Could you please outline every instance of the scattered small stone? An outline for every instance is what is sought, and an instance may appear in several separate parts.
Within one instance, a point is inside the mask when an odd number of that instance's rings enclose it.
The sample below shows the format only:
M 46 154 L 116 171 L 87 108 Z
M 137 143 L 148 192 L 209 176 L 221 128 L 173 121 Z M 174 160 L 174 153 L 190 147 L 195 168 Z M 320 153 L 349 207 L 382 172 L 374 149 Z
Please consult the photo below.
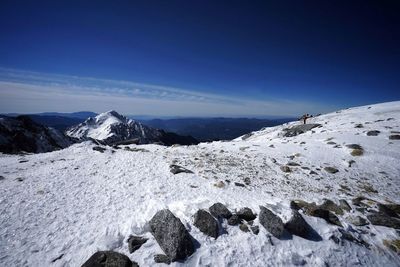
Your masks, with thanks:
M 336 145 L 336 143 L 332 141 L 326 143 L 329 145 Z
M 20 160 L 19 163 L 24 163 L 29 161 L 24 159 L 22 160 Z
M 155 255 L 154 256 L 154 261 L 157 263 L 164 263 L 168 265 L 172 262 L 171 261 L 170 259 L 167 255 L 161 254 L 157 254 Z
M 127 243 L 128 241 L 128 248 L 130 253 L 132 253 L 139 249 L 143 244 L 147 242 L 148 239 L 143 237 L 137 236 L 132 236 L 132 235 L 128 238 Z
M 333 167 L 325 167 L 324 170 L 329 173 L 334 174 L 338 172 L 339 172 L 339 170 Z
M 251 221 L 255 219 L 257 216 L 258 215 L 254 214 L 250 208 L 245 207 L 245 208 L 240 209 L 236 214 L 240 217 L 239 218 L 247 221 Z
M 244 180 L 244 182 L 246 185 L 250 185 L 251 181 L 250 178 L 246 177 Z
M 233 214 L 228 220 L 227 222 L 229 223 L 227 224 L 233 226 L 239 224 L 241 220 L 237 214 Z
M 400 140 L 400 135 L 390 135 L 389 138 L 391 140 Z
M 16 177 L 16 181 L 22 182 L 24 179 L 22 177 L 18 177 L 17 179 Z
M 253 234 L 258 235 L 259 233 L 259 226 L 251 226 L 250 228 L 253 233 Z
M 284 172 L 287 173 L 291 172 L 291 170 L 288 166 L 284 165 L 279 168 Z
M 0 181 L 3 180 L 5 180 L 5 177 L 0 175 Z
M 192 171 L 187 169 L 183 167 L 178 165 L 172 164 L 171 166 L 170 164 L 170 169 L 171 173 L 175 174 L 184 173 L 193 173 Z
M 241 223 L 239 226 L 239 229 L 244 232 L 249 232 L 250 231 L 248 227 L 245 223 Z
M 240 187 L 244 187 L 246 186 L 242 183 L 235 182 L 234 185 Z
M 288 161 L 287 166 L 299 166 L 301 165 L 295 162 L 289 162 Z
M 61 259 L 64 255 L 65 254 L 62 254 L 52 260 L 50 261 L 53 263 Z
M 284 225 L 280 217 L 279 217 L 273 213 L 273 212 L 266 208 L 262 206 L 260 206 L 260 210 L 259 221 L 262 226 L 275 237 L 278 238 L 282 237 L 282 236 L 284 232 Z
M 378 136 L 380 132 L 381 131 L 375 130 L 371 131 L 369 131 L 367 132 L 367 136 Z
M 214 217 L 213 218 L 211 214 L 204 210 L 200 209 L 201 210 L 198 210 L 194 216 L 194 225 L 203 233 L 211 237 L 217 238 L 218 236 L 218 223 Z
M 223 188 L 225 185 L 226 184 L 222 181 L 219 181 L 213 185 L 218 188 Z
M 362 146 L 361 146 L 357 144 L 350 144 L 346 145 L 347 148 L 352 149 L 363 149 Z
M 215 217 L 217 218 L 219 217 L 229 219 L 232 215 L 232 213 L 228 210 L 226 206 L 221 203 L 214 203 L 209 209 L 210 213 Z
M 355 128 L 363 128 L 364 127 L 363 124 L 357 124 L 356 123 Z
M 356 163 L 354 160 L 349 160 L 348 163 L 348 167 L 352 167 L 353 164 Z
M 268 146 L 271 148 L 275 148 L 276 147 L 272 144 Z
M 92 148 L 94 151 L 99 151 L 97 152 L 105 153 L 103 152 L 107 150 L 108 149 L 99 146 L 95 146 Z
M 291 261 L 294 266 L 303 266 L 307 263 L 305 259 L 298 254 L 297 253 L 293 253 L 295 254 L 292 254 Z
M 316 204 L 314 203 L 309 203 L 305 201 L 301 200 L 292 200 L 290 203 L 290 208 L 296 210 L 302 209 L 303 211 L 308 210 L 316 207 Z
M 318 173 L 312 170 L 308 173 L 311 175 L 318 175 Z
M 277 160 L 275 158 L 271 158 L 271 162 L 273 163 L 277 163 Z
M 138 266 L 136 262 L 132 262 L 127 256 L 117 252 L 111 251 L 98 251 L 91 256 L 82 266 L 83 267 L 97 267 L 101 266 L 108 267 L 114 266 L 123 267 L 133 267 Z

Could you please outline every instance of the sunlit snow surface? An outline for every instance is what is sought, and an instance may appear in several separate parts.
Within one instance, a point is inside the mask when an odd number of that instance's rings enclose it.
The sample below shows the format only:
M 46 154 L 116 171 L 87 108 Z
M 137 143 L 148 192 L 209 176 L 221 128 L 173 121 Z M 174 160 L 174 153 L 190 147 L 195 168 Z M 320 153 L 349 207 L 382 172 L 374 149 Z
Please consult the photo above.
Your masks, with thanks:
M 103 153 L 92 150 L 93 145 L 89 142 L 74 145 L 61 151 L 32 155 L 0 155 L 0 175 L 5 177 L 0 182 L 0 266 L 79 266 L 97 250 L 114 250 L 127 255 L 141 266 L 155 265 L 153 255 L 163 252 L 150 233 L 147 223 L 158 210 L 168 208 L 182 221 L 200 246 L 192 256 L 183 262 L 175 262 L 170 266 L 290 266 L 299 261 L 309 266 L 400 266 L 400 258 L 382 244 L 382 239 L 400 239 L 394 229 L 378 226 L 358 227 L 372 233 L 363 235 L 366 241 L 372 245 L 371 250 L 350 242 L 339 245 L 328 239 L 338 228 L 319 218 L 304 216 L 307 221 L 323 238 L 321 242 L 305 240 L 294 235 L 292 240 L 279 240 L 272 237 L 272 246 L 266 231 L 261 225 L 259 235 L 241 232 L 238 227 L 224 224 L 227 232 L 215 239 L 204 236 L 193 224 L 193 214 L 200 208 L 207 208 L 216 202 L 222 202 L 231 210 L 247 206 L 259 213 L 259 205 L 266 205 L 286 221 L 290 216 L 289 201 L 295 198 L 321 203 L 324 197 L 337 201 L 343 198 L 351 202 L 352 198 L 362 195 L 381 202 L 400 202 L 400 140 L 390 140 L 388 136 L 400 131 L 400 101 L 345 110 L 310 119 L 309 123 L 321 123 L 322 127 L 295 137 L 282 138 L 282 129 L 300 122 L 295 122 L 258 131 L 246 140 L 239 138 L 230 142 L 203 143 L 197 146 L 167 147 L 155 145 L 129 146 L 133 148 L 143 148 L 149 152 L 109 148 Z M 133 254 L 129 254 L 126 240 L 131 234 L 148 236 L 149 241 Z M 364 156 L 352 157 L 346 144 L 360 144 L 364 149 Z M 191 170 L 194 174 L 172 174 L 169 170 L 169 164 L 177 164 Z M 293 166 L 292 173 L 286 174 L 281 171 L 280 166 L 292 161 L 310 169 Z M 336 167 L 340 172 L 330 175 L 322 169 L 327 166 Z M 250 186 L 236 187 L 233 182 L 243 183 L 244 178 L 250 178 Z M 379 136 L 366 136 L 368 130 L 380 130 Z M 346 223 L 346 213 L 341 219 L 346 229 L 357 228 Z M 222 180 L 226 185 L 221 189 L 213 185 Z M 348 187 L 351 191 L 342 191 L 342 185 Z M 310 170 L 315 170 L 318 175 L 309 175 Z M 350 160 L 356 161 L 351 167 L 347 167 Z M 364 128 L 355 128 L 355 124 L 362 124 Z M 336 149 L 329 141 L 341 146 Z M 366 189 L 372 187 L 377 193 Z M 296 155 L 293 160 L 288 157 Z M 62 255 L 61 259 L 52 261 Z

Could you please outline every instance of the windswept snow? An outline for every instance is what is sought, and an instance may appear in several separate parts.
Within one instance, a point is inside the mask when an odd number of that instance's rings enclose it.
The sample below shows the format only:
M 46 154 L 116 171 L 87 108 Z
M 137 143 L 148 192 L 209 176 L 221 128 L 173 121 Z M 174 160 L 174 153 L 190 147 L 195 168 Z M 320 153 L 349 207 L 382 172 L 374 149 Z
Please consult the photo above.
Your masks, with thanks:
M 344 110 L 310 119 L 308 123 L 317 123 L 323 126 L 294 137 L 283 137 L 283 129 L 301 124 L 296 122 L 264 129 L 230 142 L 202 143 L 196 146 L 165 147 L 157 145 L 123 146 L 119 149 L 107 147 L 103 154 L 92 149 L 94 144 L 85 141 L 60 151 L 31 155 L 0 155 L 0 175 L 4 177 L 0 182 L 0 266 L 79 266 L 98 250 L 113 250 L 123 253 L 142 266 L 155 266 L 153 256 L 163 252 L 149 232 L 148 222 L 158 210 L 168 208 L 179 218 L 199 244 L 195 253 L 184 262 L 174 262 L 170 266 L 291 266 L 301 264 L 309 266 L 400 266 L 400 257 L 383 245 L 383 240 L 400 239 L 399 232 L 391 228 L 373 225 L 357 227 L 348 223 L 347 216 L 364 215 L 355 209 L 339 217 L 346 231 L 359 235 L 370 244 L 370 248 L 348 241 L 338 245 L 329 238 L 338 232 L 338 227 L 327 223 L 322 219 L 305 215 L 305 219 L 321 237 L 322 241 L 307 240 L 297 236 L 280 240 L 270 236 L 262 226 L 258 235 L 243 232 L 236 226 L 223 225 L 227 232 L 215 239 L 207 237 L 193 225 L 193 216 L 199 208 L 207 209 L 216 202 L 224 203 L 231 211 L 247 206 L 259 214 L 260 205 L 266 206 L 286 221 L 290 218 L 289 200 L 299 199 L 321 203 L 325 197 L 335 201 L 345 199 L 350 203 L 353 198 L 361 195 L 376 201 L 400 203 L 400 140 L 390 140 L 388 136 L 400 133 L 400 101 Z M 129 255 L 127 239 L 132 235 L 143 235 L 150 239 L 137 251 Z M 359 144 L 363 149 L 363 156 L 352 156 L 347 144 Z M 170 171 L 170 164 L 178 165 L 194 172 L 173 175 Z M 283 173 L 280 167 L 289 163 L 290 167 L 291 172 Z M 326 172 L 325 167 L 337 168 L 338 172 L 333 174 Z M 367 131 L 380 131 L 377 136 L 368 136 Z M 107 125 L 115 124 L 114 119 L 104 118 Z M 258 217 L 253 223 L 259 226 Z M 241 182 L 244 186 L 234 186 Z

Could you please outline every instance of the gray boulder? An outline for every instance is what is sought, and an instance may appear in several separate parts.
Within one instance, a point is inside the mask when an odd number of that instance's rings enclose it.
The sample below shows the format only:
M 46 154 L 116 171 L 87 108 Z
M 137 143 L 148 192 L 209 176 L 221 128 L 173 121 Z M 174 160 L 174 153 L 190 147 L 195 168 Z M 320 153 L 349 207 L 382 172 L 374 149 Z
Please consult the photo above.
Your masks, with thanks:
M 343 227 L 340 221 L 336 215 L 331 212 L 331 211 L 320 208 L 317 208 L 306 211 L 308 212 L 306 213 L 311 216 L 322 218 L 327 222 L 338 226 Z
M 279 217 L 273 213 L 273 212 L 266 208 L 262 206 L 260 206 L 259 222 L 264 228 L 274 236 L 277 238 L 283 237 L 282 236 L 284 232 L 284 225 L 280 217 Z
M 237 214 L 233 214 L 228 220 L 228 225 L 234 226 L 240 223 L 241 221 L 241 220 Z
M 200 209 L 201 210 L 198 210 L 194 216 L 194 224 L 200 231 L 209 236 L 216 238 L 218 237 L 218 223 L 217 221 L 211 214 L 204 210 Z
M 368 131 L 367 134 L 367 136 L 378 136 L 380 132 L 381 131 L 375 130 L 371 130 L 373 131 Z
M 158 254 L 154 255 L 154 261 L 157 263 L 164 263 L 168 265 L 172 262 L 171 261 L 167 255 L 161 254 Z
M 117 252 L 109 251 L 98 251 L 91 256 L 82 266 L 83 267 L 135 267 L 139 265 L 135 262 L 132 262 L 127 256 Z
M 166 209 L 157 212 L 149 222 L 151 232 L 154 237 L 162 249 L 169 258 L 173 261 L 184 259 L 194 253 L 194 246 L 192 242 L 191 237 L 187 230 L 180 220 L 176 217 L 173 214 L 170 210 Z
M 221 203 L 214 203 L 209 209 L 210 213 L 215 217 L 217 218 L 219 217 L 228 219 L 229 218 L 232 216 L 232 213 L 228 210 L 226 206 Z
M 178 165 L 172 164 L 171 166 L 170 164 L 170 169 L 171 173 L 175 174 L 184 173 L 193 173 L 192 171 L 187 169 L 183 167 Z

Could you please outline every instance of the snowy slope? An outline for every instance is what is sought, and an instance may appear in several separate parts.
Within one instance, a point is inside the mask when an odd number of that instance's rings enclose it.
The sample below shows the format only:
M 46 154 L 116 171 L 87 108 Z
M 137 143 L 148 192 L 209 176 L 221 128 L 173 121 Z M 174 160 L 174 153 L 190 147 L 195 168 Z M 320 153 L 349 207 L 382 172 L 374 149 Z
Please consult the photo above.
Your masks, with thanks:
M 75 138 L 82 139 L 91 138 L 109 143 L 119 141 L 139 138 L 140 143 L 146 143 L 152 140 L 158 140 L 161 135 L 159 131 L 145 126 L 140 123 L 122 116 L 115 111 L 108 111 L 100 114 L 95 117 L 91 117 L 81 124 L 72 127 L 66 131 L 67 135 Z
M 290 200 L 299 199 L 321 203 L 325 197 L 335 201 L 345 199 L 351 204 L 353 197 L 362 196 L 381 203 L 400 203 L 400 141 L 388 138 L 400 133 L 400 101 L 349 109 L 313 118 L 309 122 L 323 125 L 296 137 L 283 137 L 283 129 L 300 124 L 295 122 L 262 130 L 230 142 L 202 143 L 196 146 L 165 147 L 157 145 L 131 145 L 126 149 L 105 148 L 104 154 L 93 150 L 93 144 L 85 142 L 52 153 L 20 156 L 0 155 L 0 175 L 4 177 L 0 182 L 0 266 L 79 266 L 98 250 L 114 250 L 127 255 L 141 266 L 155 266 L 153 255 L 163 252 L 149 231 L 148 222 L 158 210 L 168 208 L 181 220 L 200 246 L 193 255 L 183 262 L 174 262 L 170 266 L 291 266 L 295 265 L 318 266 L 400 266 L 400 257 L 383 244 L 384 240 L 400 239 L 398 231 L 389 227 L 370 225 L 358 227 L 348 221 L 352 215 L 366 216 L 352 205 L 352 211 L 339 217 L 346 231 L 370 244 L 370 248 L 348 241 L 338 245 L 329 238 L 338 234 L 338 227 L 327 223 L 322 219 L 304 215 L 306 220 L 322 238 L 322 241 L 310 241 L 294 235 L 289 240 L 280 240 L 270 236 L 261 225 L 259 235 L 243 232 L 236 226 L 230 226 L 223 222 L 226 233 L 215 239 L 207 237 L 193 225 L 193 215 L 200 208 L 206 209 L 216 202 L 224 203 L 231 211 L 247 206 L 259 214 L 261 204 L 268 207 L 286 222 L 290 216 Z M 149 240 L 136 252 L 129 254 L 126 241 L 130 234 L 147 236 Z M 193 174 L 183 173 L 174 175 L 170 171 L 170 164 L 177 164 L 191 170 Z M 359 144 L 363 149 L 363 156 L 352 156 L 347 144 Z M 291 166 L 291 172 L 285 174 L 280 167 L 291 161 L 301 166 Z M 333 174 L 325 171 L 325 167 L 337 168 L 338 172 Z M 370 136 L 366 133 L 373 130 L 381 131 L 377 136 Z M 248 183 L 243 187 L 234 183 Z M 258 217 L 253 224 L 259 225 Z M 115 123 L 106 119 L 108 125 Z

